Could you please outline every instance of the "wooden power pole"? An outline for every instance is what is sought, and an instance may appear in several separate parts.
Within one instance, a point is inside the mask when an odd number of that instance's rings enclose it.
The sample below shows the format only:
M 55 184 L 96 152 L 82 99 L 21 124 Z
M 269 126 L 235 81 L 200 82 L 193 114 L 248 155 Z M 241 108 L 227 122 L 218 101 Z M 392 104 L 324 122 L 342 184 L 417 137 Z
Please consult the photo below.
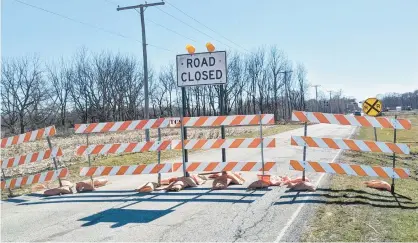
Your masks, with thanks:
M 144 111 L 146 120 L 149 119 L 149 101 L 148 80 L 148 74 L 147 57 L 146 38 L 145 25 L 144 16 L 144 12 L 145 8 L 153 6 L 162 5 L 166 4 L 163 2 L 160 2 L 156 3 L 149 3 L 131 6 L 123 7 L 119 7 L 118 5 L 117 11 L 135 9 L 139 8 L 140 10 L 141 19 L 142 35 L 143 58 L 144 80 L 144 86 L 145 106 Z M 146 129 L 145 134 L 146 132 L 146 141 L 149 141 L 150 139 L 149 129 Z

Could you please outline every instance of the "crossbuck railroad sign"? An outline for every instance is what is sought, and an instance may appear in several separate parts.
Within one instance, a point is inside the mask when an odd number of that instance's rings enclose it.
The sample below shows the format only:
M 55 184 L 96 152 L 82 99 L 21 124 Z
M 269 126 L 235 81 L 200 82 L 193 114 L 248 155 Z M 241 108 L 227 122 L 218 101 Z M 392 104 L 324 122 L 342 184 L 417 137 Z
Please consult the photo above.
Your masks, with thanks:
M 364 113 L 370 116 L 378 116 L 380 113 L 382 109 L 382 102 L 376 98 L 369 98 L 363 102 L 362 108 Z

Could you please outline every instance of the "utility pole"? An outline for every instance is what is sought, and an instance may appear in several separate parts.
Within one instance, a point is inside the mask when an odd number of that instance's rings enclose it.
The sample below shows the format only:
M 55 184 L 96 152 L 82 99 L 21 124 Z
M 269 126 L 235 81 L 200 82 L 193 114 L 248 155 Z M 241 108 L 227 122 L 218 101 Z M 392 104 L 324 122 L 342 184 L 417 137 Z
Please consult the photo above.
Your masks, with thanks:
M 123 7 L 119 7 L 118 5 L 117 11 L 135 9 L 140 8 L 141 21 L 142 33 L 142 43 L 143 55 L 144 83 L 145 108 L 144 109 L 145 116 L 144 119 L 148 120 L 149 118 L 149 102 L 148 81 L 148 74 L 147 57 L 146 40 L 145 25 L 144 16 L 144 12 L 145 8 L 153 6 L 162 5 L 166 4 L 164 2 L 160 2 L 158 3 L 149 3 L 131 6 Z M 146 137 L 146 141 L 150 141 L 150 136 L 149 129 L 145 130 Z
M 332 109 L 331 100 L 332 96 L 331 98 L 332 94 L 333 91 L 328 91 L 329 93 L 329 101 L 330 113 L 332 113 Z
M 286 109 L 286 105 L 285 107 L 285 112 L 286 110 L 285 114 L 289 116 L 284 118 L 286 119 L 289 118 L 291 113 L 291 110 L 289 98 L 287 86 L 288 85 L 287 82 L 287 74 L 293 72 L 292 70 L 287 70 L 285 71 L 281 71 L 277 73 L 283 73 L 284 75 L 285 92 L 286 102 L 288 104 Z M 287 108 L 288 110 L 290 112 L 287 112 Z
M 322 85 L 313 85 L 314 88 L 315 86 L 315 91 L 316 97 L 315 95 L 316 99 L 315 97 L 316 103 L 316 111 L 319 112 L 319 108 L 318 97 L 317 88 L 321 86 Z

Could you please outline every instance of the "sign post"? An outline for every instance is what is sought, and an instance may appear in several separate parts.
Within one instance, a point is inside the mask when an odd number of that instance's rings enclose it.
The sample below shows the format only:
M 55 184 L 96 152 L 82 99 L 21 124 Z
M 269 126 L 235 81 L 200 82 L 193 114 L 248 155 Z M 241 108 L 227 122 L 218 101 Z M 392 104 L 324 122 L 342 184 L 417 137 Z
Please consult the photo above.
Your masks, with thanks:
M 189 86 L 212 85 L 220 85 L 220 97 L 219 102 L 220 114 L 224 115 L 224 89 L 223 85 L 227 83 L 227 76 L 226 51 L 219 51 L 215 52 L 208 52 L 176 55 L 177 77 L 177 83 L 178 87 L 181 87 L 182 93 L 182 118 L 186 117 L 186 87 Z M 184 154 L 183 163 L 183 167 L 185 168 L 188 161 L 188 154 L 186 149 L 183 153 Z M 182 135 L 183 139 L 187 139 L 187 132 L 186 127 L 182 126 Z M 226 156 L 225 149 L 222 149 L 222 162 L 226 161 Z M 225 131 L 223 125 L 221 128 L 221 135 L 224 140 L 225 137 Z
M 377 116 L 381 113 L 382 109 L 383 106 L 381 101 L 376 98 L 368 98 L 363 102 L 362 109 L 364 113 L 370 116 L 376 117 Z M 374 131 L 375 141 L 377 141 L 377 134 L 376 127 L 373 127 Z

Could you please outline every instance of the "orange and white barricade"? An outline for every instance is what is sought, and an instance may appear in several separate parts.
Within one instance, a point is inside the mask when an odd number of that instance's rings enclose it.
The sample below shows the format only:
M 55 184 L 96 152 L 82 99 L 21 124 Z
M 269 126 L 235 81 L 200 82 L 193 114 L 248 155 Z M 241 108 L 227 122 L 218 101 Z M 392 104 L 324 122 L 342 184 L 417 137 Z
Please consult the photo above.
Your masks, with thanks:
M 168 173 L 173 172 L 173 163 L 166 163 L 164 164 L 147 164 L 119 166 L 102 166 L 88 167 L 84 167 L 80 169 L 80 176 L 105 176 L 128 175 L 152 174 L 163 173 Z
M 117 154 L 124 153 L 146 152 L 149 151 L 158 151 L 171 149 L 171 143 L 170 139 L 165 141 L 152 141 L 148 142 L 128 143 L 103 144 L 85 145 L 81 145 L 77 146 L 76 151 L 76 155 L 90 154 L 93 155 Z
M 1 147 L 6 148 L 10 146 L 40 140 L 46 138 L 49 149 L 22 155 L 17 155 L 13 157 L 1 160 L 1 165 L 3 178 L 2 183 L 2 189 L 11 189 L 21 187 L 21 186 L 59 179 L 68 175 L 68 170 L 65 168 L 58 169 L 57 159 L 63 155 L 62 149 L 58 147 L 52 147 L 52 145 L 49 137 L 56 134 L 55 126 L 48 126 L 50 127 L 43 128 L 18 135 L 1 139 Z M 16 178 L 7 179 L 3 170 L 5 169 L 14 167 L 31 163 L 39 162 L 48 159 L 52 159 L 56 170 L 53 170 L 33 175 Z
M 291 145 L 304 147 L 303 160 L 290 160 L 290 169 L 303 171 L 303 178 L 305 178 L 305 171 L 352 175 L 357 176 L 377 176 L 385 178 L 392 178 L 392 192 L 394 192 L 394 179 L 409 177 L 409 170 L 395 167 L 396 154 L 409 154 L 410 150 L 409 145 L 401 143 L 396 143 L 396 129 L 411 129 L 411 122 L 406 119 L 391 118 L 383 117 L 358 116 L 338 114 L 332 114 L 316 112 L 293 111 L 292 116 L 293 121 L 305 122 L 305 132 L 304 136 L 291 136 Z M 393 154 L 393 167 L 370 166 L 364 165 L 352 165 L 341 163 L 329 163 L 309 161 L 306 158 L 306 148 L 308 147 L 337 149 L 367 152 L 380 152 Z M 348 139 L 332 138 L 325 138 L 311 137 L 307 136 L 307 122 L 355 126 L 362 127 L 387 128 L 394 129 L 394 142 L 386 142 Z

